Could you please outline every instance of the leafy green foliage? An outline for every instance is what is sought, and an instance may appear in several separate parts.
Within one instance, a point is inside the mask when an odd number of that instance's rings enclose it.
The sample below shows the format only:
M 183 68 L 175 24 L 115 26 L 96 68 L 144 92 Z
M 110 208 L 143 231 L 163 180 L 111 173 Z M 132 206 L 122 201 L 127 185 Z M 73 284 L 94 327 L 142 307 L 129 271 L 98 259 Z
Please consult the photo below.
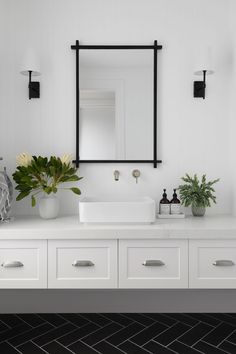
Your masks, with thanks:
M 207 182 L 205 173 L 202 177 L 200 182 L 196 174 L 192 177 L 187 174 L 181 178 L 185 183 L 185 184 L 180 185 L 178 189 L 180 193 L 180 197 L 182 204 L 186 207 L 192 205 L 198 207 L 211 207 L 211 202 L 216 203 L 216 197 L 214 194 L 215 191 L 212 186 L 220 180 L 218 179 Z
M 33 156 L 31 161 L 28 166 L 17 166 L 16 170 L 13 174 L 13 178 L 16 183 L 16 189 L 19 193 L 16 200 L 19 201 L 28 196 L 32 193 L 31 198 L 31 204 L 33 208 L 36 204 L 36 200 L 35 196 L 40 193 L 43 192 L 47 194 L 57 193 L 59 186 L 64 183 L 69 182 L 77 182 L 83 178 L 76 175 L 77 169 L 73 166 L 72 166 L 71 162 L 65 164 L 59 157 L 51 156 L 50 158 L 38 156 Z M 62 189 L 67 189 L 78 195 L 82 194 L 78 187 L 71 187 Z

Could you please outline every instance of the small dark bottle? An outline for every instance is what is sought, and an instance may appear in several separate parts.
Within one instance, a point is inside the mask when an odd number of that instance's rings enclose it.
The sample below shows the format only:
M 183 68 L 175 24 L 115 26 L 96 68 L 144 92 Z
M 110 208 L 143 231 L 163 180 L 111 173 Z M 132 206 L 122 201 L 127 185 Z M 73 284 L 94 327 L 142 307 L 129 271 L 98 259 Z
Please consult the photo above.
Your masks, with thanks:
M 160 199 L 159 208 L 159 213 L 162 214 L 170 214 L 170 202 L 167 197 L 166 190 L 165 188 L 164 191 L 161 201 Z
M 180 201 L 177 196 L 176 189 L 174 189 L 173 197 L 170 203 L 171 203 L 170 206 L 170 213 L 173 214 L 180 214 L 180 205 L 181 205 Z

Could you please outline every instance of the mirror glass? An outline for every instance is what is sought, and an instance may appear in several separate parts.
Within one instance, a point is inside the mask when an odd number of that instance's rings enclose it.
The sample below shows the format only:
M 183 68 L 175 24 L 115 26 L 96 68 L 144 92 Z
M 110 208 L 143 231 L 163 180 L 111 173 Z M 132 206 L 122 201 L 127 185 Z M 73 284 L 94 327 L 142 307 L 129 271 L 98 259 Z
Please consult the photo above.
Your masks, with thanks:
M 153 160 L 153 50 L 101 50 L 80 50 L 79 68 L 80 72 L 80 135 L 79 139 L 80 157 L 81 160 Z

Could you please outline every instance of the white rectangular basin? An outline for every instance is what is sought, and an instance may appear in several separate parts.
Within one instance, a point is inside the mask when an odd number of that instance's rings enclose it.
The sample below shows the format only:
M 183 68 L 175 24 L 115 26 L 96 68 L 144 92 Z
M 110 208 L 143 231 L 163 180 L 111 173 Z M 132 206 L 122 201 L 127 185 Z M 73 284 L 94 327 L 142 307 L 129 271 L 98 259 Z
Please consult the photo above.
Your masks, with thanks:
M 79 202 L 79 208 L 80 222 L 93 223 L 151 223 L 155 221 L 155 201 L 148 197 L 134 197 L 128 198 L 130 197 L 121 198 L 123 197 L 107 198 L 91 198 L 87 197 L 89 198 L 85 198 Z

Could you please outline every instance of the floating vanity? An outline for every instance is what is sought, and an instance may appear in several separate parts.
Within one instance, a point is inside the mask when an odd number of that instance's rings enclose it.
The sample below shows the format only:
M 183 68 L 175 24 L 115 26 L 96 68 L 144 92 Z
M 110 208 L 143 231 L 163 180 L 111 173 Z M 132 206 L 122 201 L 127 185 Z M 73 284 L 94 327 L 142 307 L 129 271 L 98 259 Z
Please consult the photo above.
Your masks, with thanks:
M 229 216 L 219 216 L 199 218 L 188 217 L 182 220 L 159 220 L 150 225 L 126 224 L 95 224 L 87 225 L 79 223 L 77 215 L 47 221 L 32 217 L 20 217 L 11 222 L 0 225 L 0 288 L 4 289 L 17 288 L 47 288 L 54 289 L 58 288 L 109 289 L 147 289 L 228 288 L 236 288 L 236 218 Z

